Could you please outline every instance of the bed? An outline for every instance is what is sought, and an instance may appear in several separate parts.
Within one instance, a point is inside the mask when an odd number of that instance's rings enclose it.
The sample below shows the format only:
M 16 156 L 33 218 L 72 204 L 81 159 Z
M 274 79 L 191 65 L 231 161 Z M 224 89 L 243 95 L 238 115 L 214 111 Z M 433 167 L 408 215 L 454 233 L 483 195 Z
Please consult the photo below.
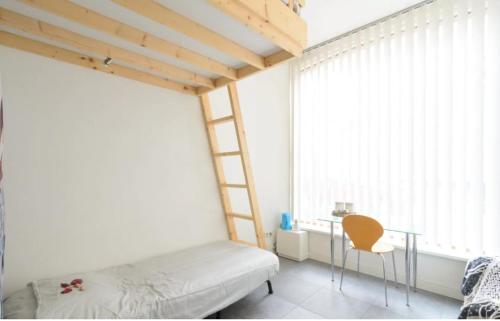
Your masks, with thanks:
M 40 280 L 32 282 L 25 288 L 6 298 L 4 305 L 4 318 L 53 318 L 57 319 L 72 318 L 203 318 L 219 311 L 242 298 L 267 281 L 272 294 L 270 280 L 279 270 L 279 260 L 272 252 L 229 241 L 220 241 L 171 253 L 137 262 L 92 272 L 70 275 L 58 278 Z M 61 294 L 61 284 L 76 278 L 84 279 L 85 290 Z

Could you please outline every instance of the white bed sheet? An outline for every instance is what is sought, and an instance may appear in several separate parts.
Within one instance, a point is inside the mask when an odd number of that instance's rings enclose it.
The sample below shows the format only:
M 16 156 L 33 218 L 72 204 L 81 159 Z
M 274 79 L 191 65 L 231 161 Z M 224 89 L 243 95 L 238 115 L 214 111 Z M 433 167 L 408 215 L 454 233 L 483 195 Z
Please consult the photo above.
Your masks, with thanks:
M 222 309 L 244 297 L 278 272 L 279 266 L 278 258 L 272 252 L 227 241 L 220 241 L 156 257 L 132 264 L 124 265 L 95 272 L 79 274 L 33 282 L 30 286 L 6 299 L 4 303 L 5 318 L 187 318 L 203 318 Z M 87 287 L 85 291 L 61 295 L 59 284 L 73 278 L 82 278 Z
M 10 296 L 4 301 L 3 306 L 3 317 L 7 319 L 33 319 L 35 318 L 37 303 L 30 284 L 28 286 L 16 292 Z

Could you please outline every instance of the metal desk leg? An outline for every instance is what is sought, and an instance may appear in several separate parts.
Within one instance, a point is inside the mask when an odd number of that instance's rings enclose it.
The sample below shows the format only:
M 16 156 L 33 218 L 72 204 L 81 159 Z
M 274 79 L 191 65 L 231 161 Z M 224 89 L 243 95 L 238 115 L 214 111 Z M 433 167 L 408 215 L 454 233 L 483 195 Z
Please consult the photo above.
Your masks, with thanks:
M 346 250 L 345 246 L 346 240 L 346 235 L 343 229 L 342 230 L 342 265 L 345 266 L 345 256 Z
M 405 233 L 405 268 L 406 288 L 406 296 L 407 306 L 410 306 L 409 302 L 410 282 L 410 253 L 409 249 L 410 243 L 409 237 L 410 237 L 409 233 Z
M 331 277 L 332 283 L 334 280 L 334 251 L 334 223 L 332 222 L 330 222 L 330 238 L 331 238 L 330 242 L 331 260 Z
M 412 257 L 413 271 L 413 286 L 415 293 L 417 289 L 417 235 L 415 234 L 413 234 L 413 240 L 412 253 L 413 259 Z

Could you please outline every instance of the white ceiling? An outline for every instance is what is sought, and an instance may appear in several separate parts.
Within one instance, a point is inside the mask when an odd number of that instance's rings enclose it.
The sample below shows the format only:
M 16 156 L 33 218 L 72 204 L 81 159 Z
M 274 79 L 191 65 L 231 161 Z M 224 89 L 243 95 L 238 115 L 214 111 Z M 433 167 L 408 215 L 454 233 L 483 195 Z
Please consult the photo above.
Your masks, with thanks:
M 308 47 L 310 47 L 324 41 L 386 16 L 423 1 L 421 0 L 307 0 L 306 4 L 301 13 L 301 17 L 306 20 L 308 27 Z
M 308 24 L 308 47 L 410 6 L 422 0 L 307 0 L 306 5 L 301 14 Z M 155 0 L 175 11 L 215 31 L 261 55 L 268 55 L 279 50 L 277 46 L 240 23 L 210 5 L 207 0 Z M 196 41 L 162 25 L 119 6 L 108 0 L 72 0 L 73 2 L 165 39 L 234 67 L 240 67 L 242 63 L 224 53 Z M 216 75 L 173 58 L 165 56 L 153 51 L 83 26 L 65 19 L 31 7 L 15 0 L 0 0 L 0 6 L 17 12 L 114 45 L 143 54 L 209 77 L 215 77 Z M 0 26 L 4 30 L 39 40 L 35 37 Z M 50 41 L 42 40 L 67 49 L 73 48 Z

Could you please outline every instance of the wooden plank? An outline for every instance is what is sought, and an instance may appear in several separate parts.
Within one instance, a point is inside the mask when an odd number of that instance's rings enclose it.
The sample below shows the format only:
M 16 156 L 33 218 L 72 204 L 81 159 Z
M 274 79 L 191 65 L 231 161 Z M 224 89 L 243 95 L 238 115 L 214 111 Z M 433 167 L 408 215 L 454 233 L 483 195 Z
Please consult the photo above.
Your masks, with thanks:
M 36 8 L 58 15 L 67 19 L 102 32 L 112 35 L 129 42 L 181 60 L 190 64 L 204 69 L 226 78 L 234 80 L 237 79 L 236 70 L 219 62 L 160 38 L 130 26 L 86 8 L 78 5 L 67 0 L 19 0 Z
M 208 121 L 212 118 L 212 112 L 208 96 L 207 94 L 200 96 L 200 101 L 205 121 L 205 127 L 207 134 L 212 157 L 212 159 L 217 180 L 219 193 L 225 216 L 226 223 L 230 240 L 237 240 L 238 237 L 233 218 L 227 215 L 232 212 L 232 208 L 228 190 L 221 186 L 226 182 L 222 161 L 218 158 L 212 155 L 219 152 L 219 147 L 214 127 L 208 125 Z
M 264 18 L 271 25 L 299 43 L 304 48 L 307 44 L 307 23 L 301 17 L 291 10 L 280 0 L 231 0 L 237 2 L 251 10 L 259 16 Z
M 285 51 L 279 51 L 277 52 L 272 54 L 266 57 L 265 58 L 265 64 L 266 68 L 279 64 L 292 58 L 294 58 L 293 55 Z M 242 77 L 244 76 L 240 68 L 238 72 Z
M 230 188 L 246 188 L 249 186 L 245 184 L 226 183 L 224 183 L 220 185 L 223 187 Z
M 189 81 L 208 88 L 214 88 L 214 84 L 211 79 L 197 74 L 139 54 L 102 42 L 38 20 L 1 8 L 0 9 L 0 24 L 9 27 L 35 35 L 66 44 L 92 53 L 101 55 L 134 65 L 160 74 L 164 77 L 182 80 Z
M 0 44 L 9 47 L 25 51 L 61 61 L 87 68 L 107 73 L 116 75 L 134 80 L 168 89 L 170 89 L 187 94 L 196 95 L 196 89 L 192 87 L 168 80 L 129 68 L 114 64 L 105 67 L 102 61 L 82 54 L 19 36 L 2 31 L 0 31 Z
M 233 119 L 235 118 L 231 115 L 229 116 L 227 116 L 216 119 L 211 120 L 207 123 L 210 125 L 220 124 L 235 120 Z
M 259 69 L 264 69 L 264 59 L 259 55 L 223 36 L 179 14 L 152 0 L 112 0 L 114 2 L 170 28 L 186 35 L 218 50 L 238 59 Z
M 240 21 L 244 24 L 295 56 L 300 56 L 307 45 L 307 26 L 304 20 L 303 20 L 279 0 L 210 0 L 212 4 L 227 14 Z
M 230 152 L 223 152 L 215 153 L 214 156 L 219 157 L 236 156 L 242 155 L 240 151 L 232 151 Z
M 280 0 L 230 0 L 236 2 L 250 10 L 259 17 L 261 17 L 266 24 L 260 27 L 263 33 L 267 32 L 266 28 L 269 26 L 278 30 L 284 35 L 299 45 L 303 50 L 307 45 L 307 23 L 301 17 L 291 10 Z M 299 55 L 303 54 L 301 51 Z
M 293 55 L 283 50 L 268 56 L 265 59 L 266 68 L 270 67 L 285 61 L 291 58 L 293 58 Z M 247 65 L 240 68 L 237 71 L 239 79 L 244 78 L 255 73 L 259 71 L 252 67 Z M 217 84 L 217 79 L 216 81 L 216 86 Z
M 293 55 L 283 50 L 265 57 L 265 61 L 266 69 L 280 63 L 284 62 L 294 57 Z M 242 79 L 246 77 L 254 74 L 260 71 L 260 70 L 250 65 L 246 65 L 238 69 L 238 79 Z M 223 86 L 227 86 L 229 84 L 234 81 L 222 77 L 215 79 L 215 89 L 219 88 Z M 199 88 L 198 95 L 208 93 L 214 89 Z
M 226 214 L 234 218 L 244 219 L 245 220 L 249 220 L 253 221 L 253 217 L 250 215 L 241 214 L 235 213 L 228 213 L 230 214 Z
M 242 116 L 241 113 L 236 85 L 234 82 L 227 86 L 231 105 L 232 112 L 235 118 L 235 126 L 239 149 L 242 153 L 241 160 L 246 183 L 248 187 L 247 192 L 249 200 L 258 246 L 262 249 L 266 247 L 265 237 L 260 214 L 260 210 L 256 193 L 255 184 L 249 157 L 248 150 Z

